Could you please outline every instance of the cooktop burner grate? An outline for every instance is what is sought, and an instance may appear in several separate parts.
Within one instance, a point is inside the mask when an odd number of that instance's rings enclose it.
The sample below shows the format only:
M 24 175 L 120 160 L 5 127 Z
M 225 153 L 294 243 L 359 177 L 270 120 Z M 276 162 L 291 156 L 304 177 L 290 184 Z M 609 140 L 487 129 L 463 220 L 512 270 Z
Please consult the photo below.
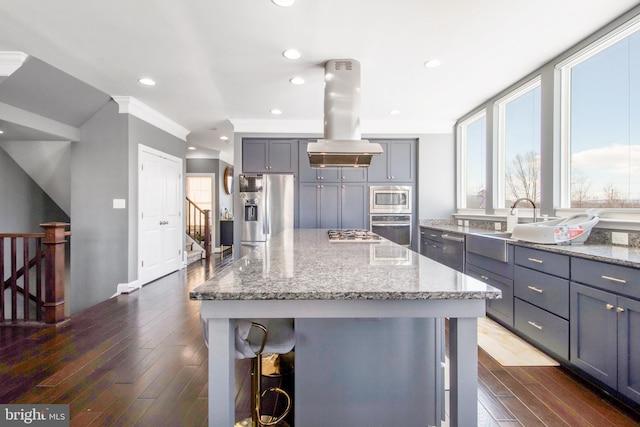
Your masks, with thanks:
M 367 230 L 349 229 L 343 230 L 329 230 L 328 233 L 329 241 L 334 242 L 377 242 L 383 240 L 380 236 L 372 232 Z

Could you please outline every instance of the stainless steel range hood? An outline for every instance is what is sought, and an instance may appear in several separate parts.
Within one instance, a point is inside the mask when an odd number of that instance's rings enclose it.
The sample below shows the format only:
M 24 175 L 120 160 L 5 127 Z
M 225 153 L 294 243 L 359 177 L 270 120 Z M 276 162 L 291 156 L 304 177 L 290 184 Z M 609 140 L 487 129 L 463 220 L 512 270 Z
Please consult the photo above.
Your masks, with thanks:
M 324 122 L 324 139 L 308 144 L 307 151 L 311 168 L 347 166 L 356 167 L 368 167 L 374 155 L 380 155 L 383 151 L 381 145 L 361 139 L 360 122 L 360 63 L 352 58 L 343 60 L 328 60 L 325 65 Z

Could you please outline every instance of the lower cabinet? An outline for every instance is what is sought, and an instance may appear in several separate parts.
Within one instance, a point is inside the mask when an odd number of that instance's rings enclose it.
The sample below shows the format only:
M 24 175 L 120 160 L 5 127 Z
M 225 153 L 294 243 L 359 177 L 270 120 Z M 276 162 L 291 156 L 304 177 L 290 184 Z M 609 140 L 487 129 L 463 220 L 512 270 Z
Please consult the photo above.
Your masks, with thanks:
M 611 293 L 572 282 L 570 286 L 570 302 L 571 342 L 570 362 L 603 383 L 640 404 L 640 331 L 640 302 Z
M 513 326 L 514 305 L 513 280 L 502 276 L 497 275 L 474 265 L 467 263 L 465 269 L 465 274 L 483 281 L 492 286 L 499 289 L 502 293 L 502 298 L 487 300 L 486 309 L 487 314 L 510 326 Z

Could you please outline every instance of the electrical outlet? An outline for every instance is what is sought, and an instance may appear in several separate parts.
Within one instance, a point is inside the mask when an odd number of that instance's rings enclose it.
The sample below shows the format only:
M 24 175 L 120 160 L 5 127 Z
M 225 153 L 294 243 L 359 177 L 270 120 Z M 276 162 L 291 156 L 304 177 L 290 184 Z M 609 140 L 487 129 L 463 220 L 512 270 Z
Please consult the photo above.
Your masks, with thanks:
M 494 228 L 496 231 L 500 231 L 502 226 L 502 223 L 500 222 L 495 222 L 494 224 Z
M 458 222 L 458 226 L 462 226 L 463 224 L 463 220 L 460 219 L 456 222 Z
M 467 227 L 469 226 L 469 220 L 464 220 L 464 226 Z
M 628 246 L 629 243 L 628 238 L 628 233 L 618 232 L 612 232 L 611 235 L 613 244 L 622 245 Z

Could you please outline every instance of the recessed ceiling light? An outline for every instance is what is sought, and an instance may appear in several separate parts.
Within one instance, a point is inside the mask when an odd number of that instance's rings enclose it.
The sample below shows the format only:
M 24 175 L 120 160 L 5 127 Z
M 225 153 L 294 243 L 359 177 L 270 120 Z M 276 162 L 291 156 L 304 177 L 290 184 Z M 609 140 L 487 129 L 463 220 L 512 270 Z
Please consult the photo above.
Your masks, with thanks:
M 399 115 L 400 113 L 400 111 L 398 110 L 394 110 L 396 109 L 390 111 L 391 116 L 392 115 Z
M 226 136 L 221 136 L 220 139 L 224 141 L 227 141 L 229 138 Z
M 298 59 L 301 57 L 301 53 L 298 50 L 294 49 L 287 49 L 282 53 L 285 58 L 290 59 Z
M 0 129 L 0 134 L 3 134 L 4 132 L 4 131 Z
M 144 85 L 149 86 L 153 86 L 157 83 L 154 80 L 148 77 L 143 77 L 138 79 L 138 82 Z
M 196 147 L 194 146 L 189 146 L 188 149 L 191 150 L 196 150 Z
M 278 6 L 283 7 L 288 7 L 294 4 L 295 2 L 295 0 L 272 0 L 273 3 Z
M 274 109 L 270 110 L 270 113 L 274 115 L 281 115 L 282 113 L 283 112 L 279 109 Z
M 305 80 L 301 77 L 291 77 L 293 78 L 289 79 L 290 83 L 296 85 L 301 85 L 305 83 Z
M 427 60 L 424 64 L 425 67 L 430 68 L 435 68 L 441 65 L 442 64 L 442 60 L 436 59 L 429 59 L 431 60 Z

